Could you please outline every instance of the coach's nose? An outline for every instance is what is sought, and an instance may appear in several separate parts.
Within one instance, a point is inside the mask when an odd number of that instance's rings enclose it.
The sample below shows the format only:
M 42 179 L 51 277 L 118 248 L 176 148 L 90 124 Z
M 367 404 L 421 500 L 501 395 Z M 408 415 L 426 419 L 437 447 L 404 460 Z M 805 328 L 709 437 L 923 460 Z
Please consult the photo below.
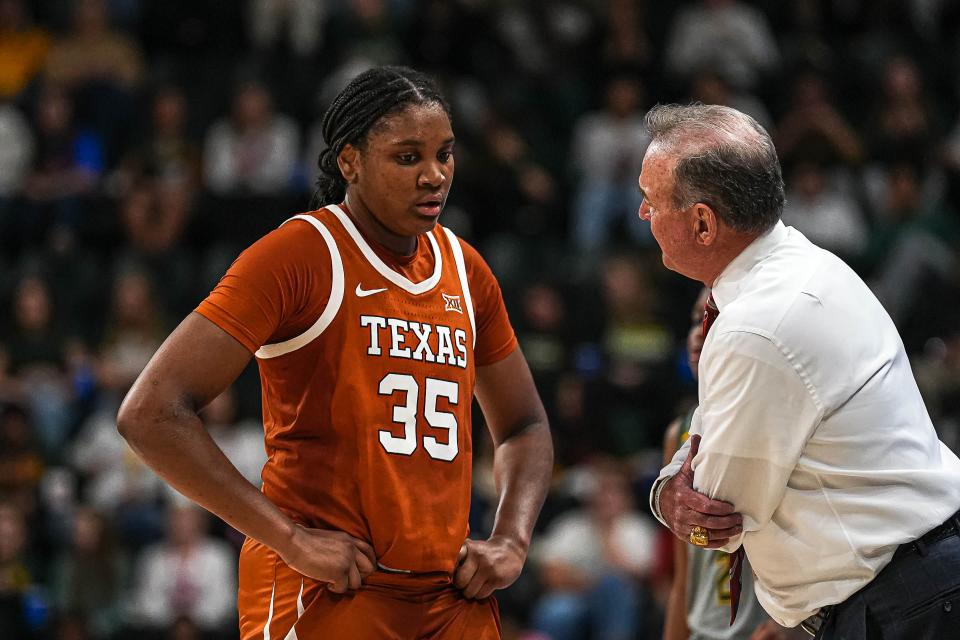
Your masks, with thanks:
M 650 208 L 647 202 L 644 198 L 641 203 L 640 207 L 638 211 L 638 215 L 641 220 L 648 221 L 650 220 Z

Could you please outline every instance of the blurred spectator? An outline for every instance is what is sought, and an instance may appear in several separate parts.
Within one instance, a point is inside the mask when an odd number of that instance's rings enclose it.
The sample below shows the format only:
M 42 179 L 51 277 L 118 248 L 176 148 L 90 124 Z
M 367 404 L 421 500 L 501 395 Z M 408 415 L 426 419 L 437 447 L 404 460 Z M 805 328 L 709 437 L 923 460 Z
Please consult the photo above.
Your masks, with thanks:
M 82 619 L 97 638 L 110 638 L 120 629 L 122 621 L 122 609 L 121 604 L 126 593 L 126 567 L 124 559 L 111 535 L 110 526 L 106 518 L 89 507 L 78 509 L 74 517 L 71 547 L 60 554 L 54 568 L 54 597 L 59 610 Z
M 569 363 L 568 346 L 564 329 L 568 321 L 564 300 L 561 291 L 556 287 L 546 283 L 533 283 L 523 291 L 520 304 L 521 312 L 520 317 L 514 320 L 518 338 L 528 362 L 536 384 L 548 409 L 548 415 L 553 413 L 551 403 L 558 380 Z
M 33 428 L 28 415 L 23 409 L 15 405 L 8 405 L 0 408 L 0 499 L 17 507 L 23 513 L 34 512 L 36 491 L 44 469 L 42 453 L 34 441 Z
M 122 186 L 126 187 L 142 178 L 151 178 L 167 185 L 174 185 L 191 192 L 200 185 L 201 164 L 199 148 L 187 131 L 187 98 L 179 88 L 172 86 L 164 86 L 156 92 L 152 104 L 150 132 L 145 141 L 125 157 L 119 173 Z
M 324 26 L 331 8 L 327 3 L 314 0 L 249 0 L 248 17 L 247 21 L 250 38 L 257 48 L 264 50 L 275 46 L 279 40 L 288 41 L 290 50 L 296 55 L 302 57 L 311 56 L 321 47 L 325 31 Z
M 0 101 L 0 229 L 3 228 L 4 212 L 10 199 L 19 194 L 34 153 L 34 142 L 32 133 L 26 119 L 13 104 Z
M 960 327 L 955 325 L 943 334 L 928 341 L 922 354 L 912 362 L 916 374 L 918 384 L 940 438 L 953 450 L 960 450 Z
M 214 124 L 207 134 L 204 157 L 206 187 L 218 195 L 271 194 L 279 192 L 290 185 L 295 170 L 299 149 L 299 133 L 294 121 L 273 111 L 273 102 L 266 88 L 262 84 L 250 83 L 241 87 L 234 97 L 232 117 L 228 120 L 224 119 Z
M 0 101 L 20 96 L 43 67 L 50 45 L 50 37 L 45 29 L 31 25 L 26 14 L 26 7 L 23 0 L 0 0 Z
M 643 97 L 639 80 L 626 76 L 618 76 L 607 82 L 604 110 L 583 115 L 574 126 L 571 148 L 571 157 L 579 183 L 573 216 L 572 243 L 585 254 L 591 254 L 604 247 L 620 222 L 636 241 L 646 245 L 652 241 L 648 225 L 642 223 L 637 214 L 641 201 L 636 181 L 649 140 L 644 123 L 644 112 L 640 109 Z
M 403 64 L 406 57 L 403 45 L 407 24 L 407 17 L 404 13 L 404 4 L 385 0 L 347 0 L 335 4 L 327 31 L 330 35 L 330 49 L 337 52 L 341 60 L 347 61 L 361 59 L 372 65 L 379 64 Z
M 251 484 L 261 487 L 261 471 L 267 460 L 264 444 L 263 427 L 254 421 L 238 421 L 236 392 L 231 387 L 215 398 L 203 409 L 201 416 L 210 435 L 229 460 Z
M 651 44 L 644 28 L 644 12 L 643 3 L 632 0 L 611 0 L 607 7 L 607 25 L 606 46 L 602 56 L 610 69 L 619 67 L 641 69 L 646 67 L 651 57 Z
M 67 36 L 56 41 L 48 56 L 46 67 L 47 78 L 53 83 L 71 89 L 76 89 L 95 84 L 102 84 L 129 89 L 138 84 L 143 74 L 143 60 L 138 44 L 126 36 L 111 29 L 109 22 L 108 8 L 103 0 L 79 0 L 75 6 L 72 30 Z
M 885 208 L 881 210 L 868 249 L 868 264 L 873 267 L 872 290 L 896 323 L 902 322 L 910 309 L 923 279 L 931 272 L 948 278 L 957 262 L 956 244 L 960 236 L 960 224 L 955 213 L 938 202 L 924 200 L 922 191 L 923 179 L 921 167 L 905 162 L 890 167 L 886 172 Z
M 79 0 L 74 7 L 72 30 L 67 36 L 56 41 L 47 59 L 46 74 L 48 81 L 73 93 L 81 119 L 102 137 L 107 156 L 112 160 L 120 156 L 131 132 L 136 106 L 134 93 L 144 74 L 142 54 L 137 42 L 112 29 L 105 0 Z
M 62 327 L 58 326 L 48 285 L 38 276 L 26 276 L 18 283 L 13 300 L 13 324 L 0 347 L 0 396 L 22 403 L 29 408 L 37 438 L 48 456 L 56 456 L 67 436 L 72 422 L 72 391 L 67 373 L 68 355 L 68 342 Z
M 114 394 L 118 403 L 165 338 L 167 329 L 162 313 L 157 307 L 157 300 L 151 281 L 144 272 L 129 269 L 118 276 L 114 286 L 112 312 L 106 323 L 106 331 L 100 347 L 100 363 L 98 378 L 103 389 Z
M 118 404 L 103 406 L 85 421 L 69 453 L 70 465 L 79 472 L 84 481 L 83 502 L 112 518 L 118 532 L 126 544 L 134 548 L 158 539 L 163 529 L 163 499 L 167 494 L 162 480 L 143 464 L 117 432 L 116 419 Z
M 810 72 L 799 75 L 792 83 L 789 108 L 777 124 L 775 139 L 778 153 L 785 166 L 798 162 L 815 162 L 824 166 L 849 165 L 859 164 L 863 156 L 862 146 L 856 133 L 831 101 L 825 81 L 820 75 Z
M 789 172 L 787 183 L 787 199 L 783 214 L 783 222 L 796 228 L 815 244 L 847 258 L 857 259 L 867 247 L 869 229 L 855 198 L 843 192 L 825 172 L 823 168 L 812 162 L 800 162 Z
M 100 137 L 93 131 L 77 126 L 74 121 L 73 104 L 68 94 L 53 86 L 47 86 L 42 92 L 37 103 L 34 119 L 37 129 L 37 151 L 32 170 L 26 179 L 24 193 L 30 205 L 21 222 L 26 239 L 33 242 L 44 240 L 51 226 L 61 226 L 76 232 L 85 223 L 84 198 L 92 194 L 105 167 L 104 149 Z
M 608 452 L 624 456 L 652 444 L 647 440 L 654 435 L 653 424 L 667 423 L 663 407 L 641 406 L 635 399 L 639 397 L 658 397 L 662 406 L 677 391 L 669 374 L 674 344 L 673 332 L 658 316 L 656 292 L 647 272 L 633 256 L 622 255 L 609 258 L 602 267 L 601 284 L 604 298 L 605 320 L 600 341 L 606 358 L 606 392 L 603 403 L 608 422 L 605 444 Z
M 708 104 L 714 104 L 728 106 L 743 112 L 753 117 L 764 128 L 771 132 L 773 122 L 769 112 L 761 101 L 752 95 L 744 91 L 735 89 L 721 74 L 709 66 L 693 74 L 690 86 L 690 96 L 693 100 Z
M 882 92 L 871 119 L 871 125 L 868 130 L 873 158 L 882 162 L 906 161 L 917 162 L 930 162 L 933 158 L 934 142 L 942 132 L 937 116 L 928 102 L 920 71 L 914 61 L 904 56 L 898 56 L 887 62 L 882 80 Z
M 552 640 L 575 640 L 586 635 L 597 640 L 628 640 L 636 637 L 643 622 L 639 619 L 641 583 L 654 564 L 655 526 L 634 510 L 630 486 L 624 473 L 616 464 L 606 465 L 595 465 L 592 469 L 592 488 L 587 509 L 575 509 L 558 517 L 536 544 L 533 559 L 539 567 L 544 592 L 532 615 L 532 626 Z
M 691 73 L 707 64 L 712 64 L 738 88 L 752 88 L 764 76 L 772 72 L 779 65 L 780 55 L 771 28 L 764 15 L 757 9 L 737 0 L 701 0 L 697 4 L 682 10 L 677 16 L 671 29 L 666 52 L 666 64 L 671 73 L 681 78 L 687 78 Z
M 133 624 L 147 629 L 158 630 L 171 626 L 179 616 L 185 616 L 206 632 L 223 631 L 236 623 L 236 575 L 235 558 L 227 545 L 206 535 L 205 531 L 208 519 L 207 513 L 192 505 L 183 505 L 170 508 L 167 535 L 164 541 L 145 550 L 136 570 L 136 583 L 130 605 L 130 617 Z
M 530 144 L 515 125 L 502 118 L 496 118 L 489 122 L 484 133 L 484 164 L 476 167 L 473 179 L 478 181 L 476 187 L 483 206 L 479 210 L 489 212 L 472 220 L 478 232 L 486 236 L 505 233 L 514 237 L 537 238 L 543 247 L 550 234 L 558 231 L 553 215 L 557 204 L 558 186 L 552 174 L 538 161 Z M 489 185 L 497 185 L 494 190 Z
M 28 640 L 41 637 L 37 631 L 42 622 L 42 602 L 39 598 L 33 570 L 27 558 L 28 532 L 23 514 L 13 505 L 0 503 L 0 637 L 21 640 Z
M 152 541 L 160 534 L 163 509 L 162 499 L 167 496 L 164 483 L 129 448 L 117 431 L 116 417 L 121 399 L 162 342 L 166 329 L 149 281 L 142 272 L 128 271 L 118 276 L 114 289 L 111 313 L 106 322 L 106 331 L 100 347 L 97 376 L 101 392 L 97 408 L 84 422 L 70 452 L 70 462 L 85 478 L 84 502 L 113 517 L 117 527 L 124 539 L 133 545 Z
M 147 299 L 159 296 L 162 308 L 178 311 L 193 304 L 195 273 L 191 255 L 183 248 L 182 237 L 188 224 L 193 204 L 190 187 L 187 183 L 177 180 L 142 179 L 133 185 L 121 204 L 121 220 L 128 244 L 122 251 L 118 260 L 119 268 L 149 273 L 152 280 L 164 282 L 163 290 L 155 292 L 148 282 L 142 282 L 147 288 Z

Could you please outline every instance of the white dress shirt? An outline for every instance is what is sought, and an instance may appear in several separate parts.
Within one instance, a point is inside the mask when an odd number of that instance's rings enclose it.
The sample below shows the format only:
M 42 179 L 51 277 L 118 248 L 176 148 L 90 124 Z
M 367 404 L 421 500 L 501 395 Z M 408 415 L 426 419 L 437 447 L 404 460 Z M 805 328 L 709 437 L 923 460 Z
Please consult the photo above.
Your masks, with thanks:
M 836 256 L 812 244 L 798 231 L 779 223 L 731 262 L 714 284 L 713 294 L 720 312 L 705 341 L 699 366 L 699 407 L 690 431 L 703 437 L 693 464 L 695 488 L 711 497 L 731 502 L 744 518 L 744 533 L 724 549 L 733 552 L 742 542 L 757 579 L 755 591 L 763 607 L 778 623 L 793 627 L 824 606 L 842 602 L 873 579 L 890 560 L 898 545 L 916 539 L 960 509 L 960 461 L 937 437 L 917 387 L 901 339 L 887 313 L 860 278 Z M 655 482 L 676 474 L 689 451 L 689 442 L 674 457 Z

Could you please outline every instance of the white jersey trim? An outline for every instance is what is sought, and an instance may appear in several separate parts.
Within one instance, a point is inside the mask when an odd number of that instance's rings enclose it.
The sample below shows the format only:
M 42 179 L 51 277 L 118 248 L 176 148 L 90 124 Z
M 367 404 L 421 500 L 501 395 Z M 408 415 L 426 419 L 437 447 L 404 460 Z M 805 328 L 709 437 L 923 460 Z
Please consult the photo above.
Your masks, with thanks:
M 434 273 L 427 279 L 419 283 L 414 283 L 385 264 L 369 245 L 348 215 L 338 205 L 329 205 L 325 207 L 336 216 L 354 241 L 367 261 L 384 277 L 393 284 L 413 295 L 420 295 L 433 289 L 440 280 L 442 273 L 442 256 L 437 242 L 432 231 L 426 234 L 431 246 L 435 261 Z
M 275 578 L 274 580 L 271 592 L 271 596 L 268 613 L 263 632 L 263 640 L 271 640 L 270 627 L 273 618 L 276 583 Z
M 332 283 L 330 295 L 326 307 L 315 323 L 303 333 L 291 339 L 278 343 L 261 346 L 255 353 L 256 358 L 269 359 L 284 355 L 305 346 L 322 334 L 334 319 L 342 303 L 344 292 L 344 284 L 345 280 L 342 260 L 334 238 L 328 229 L 319 221 L 312 216 L 304 215 L 296 215 L 283 223 L 298 219 L 307 221 L 321 234 L 327 245 L 331 256 L 332 276 Z
M 304 582 L 302 579 L 300 591 L 297 597 L 297 622 L 296 620 L 283 640 L 299 640 L 295 628 L 296 623 L 298 623 L 304 612 L 304 607 L 302 598 L 304 587 Z
M 444 228 L 451 246 L 464 297 L 464 303 L 466 307 L 472 331 L 472 340 L 474 349 L 476 345 L 476 328 L 473 303 L 466 272 L 465 262 L 461 246 L 457 237 L 450 229 Z

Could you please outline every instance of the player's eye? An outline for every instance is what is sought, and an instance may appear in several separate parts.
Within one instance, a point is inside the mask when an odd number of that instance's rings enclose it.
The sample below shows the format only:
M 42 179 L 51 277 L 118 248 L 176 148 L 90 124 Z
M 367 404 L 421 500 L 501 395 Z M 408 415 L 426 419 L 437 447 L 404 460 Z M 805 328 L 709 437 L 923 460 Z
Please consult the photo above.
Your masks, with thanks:
M 446 150 L 438 153 L 437 157 L 439 161 L 443 163 L 447 163 L 453 156 L 453 150 Z
M 416 154 L 412 153 L 403 153 L 397 155 L 397 161 L 401 164 L 409 165 L 410 164 L 414 164 L 418 159 Z

